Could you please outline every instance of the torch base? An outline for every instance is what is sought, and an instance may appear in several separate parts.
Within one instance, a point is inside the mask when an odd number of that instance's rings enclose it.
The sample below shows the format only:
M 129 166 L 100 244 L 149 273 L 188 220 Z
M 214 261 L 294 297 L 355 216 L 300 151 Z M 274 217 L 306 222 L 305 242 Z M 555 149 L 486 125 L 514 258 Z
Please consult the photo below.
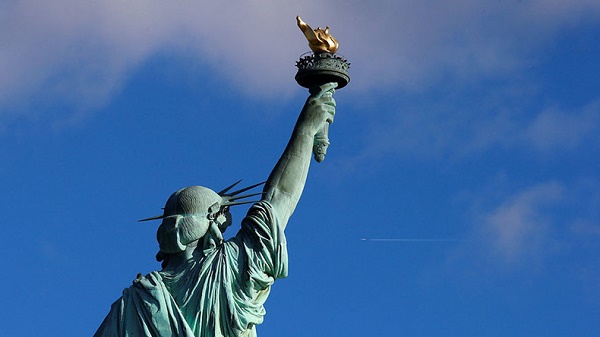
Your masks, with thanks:
M 327 53 L 310 53 L 301 57 L 296 64 L 298 71 L 295 77 L 298 84 L 306 88 L 316 87 L 329 82 L 338 82 L 337 89 L 342 88 L 347 85 L 350 80 L 348 73 L 350 63 L 345 59 L 335 54 Z

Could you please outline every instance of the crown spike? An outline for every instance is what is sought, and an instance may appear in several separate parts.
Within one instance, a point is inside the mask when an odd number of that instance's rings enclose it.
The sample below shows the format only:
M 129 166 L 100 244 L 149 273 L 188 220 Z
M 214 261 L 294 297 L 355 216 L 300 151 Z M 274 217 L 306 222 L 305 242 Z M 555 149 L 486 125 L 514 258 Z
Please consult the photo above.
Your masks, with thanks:
M 259 195 L 263 195 L 265 193 L 263 192 L 257 192 L 259 193 L 245 194 L 247 195 L 237 196 L 233 196 L 227 199 L 228 203 L 230 201 L 233 201 L 243 199 L 250 197 Z
M 240 189 L 241 190 L 237 190 L 228 194 L 225 195 L 229 196 L 234 196 L 256 187 L 262 185 L 266 183 L 266 181 L 265 181 Z
M 164 215 L 160 215 L 152 217 L 139 220 L 137 221 L 139 222 L 143 222 L 148 221 L 161 219 L 165 218 L 165 215 L 163 214 Z
M 238 184 L 243 180 L 241 179 L 231 185 L 221 191 L 217 193 L 222 196 L 227 192 Z
M 235 206 L 245 204 L 255 203 L 259 200 L 254 200 L 250 201 L 246 201 L 232 202 L 228 202 L 222 205 L 223 206 Z

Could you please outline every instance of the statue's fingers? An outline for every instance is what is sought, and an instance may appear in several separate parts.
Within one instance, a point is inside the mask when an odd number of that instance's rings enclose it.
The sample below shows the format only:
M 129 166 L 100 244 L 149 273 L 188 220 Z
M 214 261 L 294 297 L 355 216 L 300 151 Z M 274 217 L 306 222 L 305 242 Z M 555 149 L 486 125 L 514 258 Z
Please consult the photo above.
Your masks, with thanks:
M 311 106 L 316 106 L 320 105 L 326 107 L 330 107 L 335 108 L 336 104 L 336 100 L 332 97 L 326 96 L 318 98 L 314 97 L 310 97 L 308 101 L 308 105 Z
M 328 105 L 332 107 L 334 107 L 336 106 L 336 102 L 334 98 L 332 97 L 325 97 L 321 98 L 322 102 L 324 102 L 322 103 Z
M 330 97 L 335 92 L 335 88 L 337 88 L 338 84 L 337 82 L 329 82 L 314 88 L 309 89 L 309 92 L 316 98 L 320 98 L 325 96 Z
M 331 114 L 327 116 L 326 121 L 328 124 L 332 124 L 334 120 L 334 114 Z
M 324 106 L 324 109 L 326 113 L 325 118 L 326 120 L 329 124 L 333 123 L 334 118 L 335 114 L 335 108 L 331 106 Z

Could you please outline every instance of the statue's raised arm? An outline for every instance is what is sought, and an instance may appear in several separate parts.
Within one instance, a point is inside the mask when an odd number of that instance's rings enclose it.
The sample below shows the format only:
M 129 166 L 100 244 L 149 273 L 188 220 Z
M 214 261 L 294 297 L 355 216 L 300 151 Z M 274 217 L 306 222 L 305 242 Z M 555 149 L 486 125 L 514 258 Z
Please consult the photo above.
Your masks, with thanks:
M 314 140 L 315 136 L 329 124 L 333 122 L 335 111 L 335 101 L 332 96 L 338 83 L 327 83 L 315 89 L 307 100 L 293 129 L 291 137 L 282 155 L 270 175 L 265 185 L 263 199 L 271 203 L 277 214 L 280 226 L 285 227 L 289 218 L 295 209 L 304 188 L 310 164 Z

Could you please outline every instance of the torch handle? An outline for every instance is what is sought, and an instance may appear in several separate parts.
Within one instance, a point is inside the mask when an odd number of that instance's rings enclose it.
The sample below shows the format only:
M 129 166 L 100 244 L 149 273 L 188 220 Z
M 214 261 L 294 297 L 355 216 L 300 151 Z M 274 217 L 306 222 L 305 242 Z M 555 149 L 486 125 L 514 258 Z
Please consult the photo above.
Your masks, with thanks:
M 328 136 L 329 123 L 324 125 L 323 129 L 316 134 L 314 138 L 313 148 L 313 152 L 315 160 L 320 163 L 324 160 L 326 153 L 330 143 Z
M 326 123 L 320 131 L 315 135 L 313 145 L 313 153 L 315 160 L 319 163 L 323 161 L 330 143 L 328 136 L 329 124 L 330 123 Z M 335 89 L 339 84 L 331 82 L 320 85 L 311 87 L 309 90 L 310 94 L 316 97 L 332 97 Z

